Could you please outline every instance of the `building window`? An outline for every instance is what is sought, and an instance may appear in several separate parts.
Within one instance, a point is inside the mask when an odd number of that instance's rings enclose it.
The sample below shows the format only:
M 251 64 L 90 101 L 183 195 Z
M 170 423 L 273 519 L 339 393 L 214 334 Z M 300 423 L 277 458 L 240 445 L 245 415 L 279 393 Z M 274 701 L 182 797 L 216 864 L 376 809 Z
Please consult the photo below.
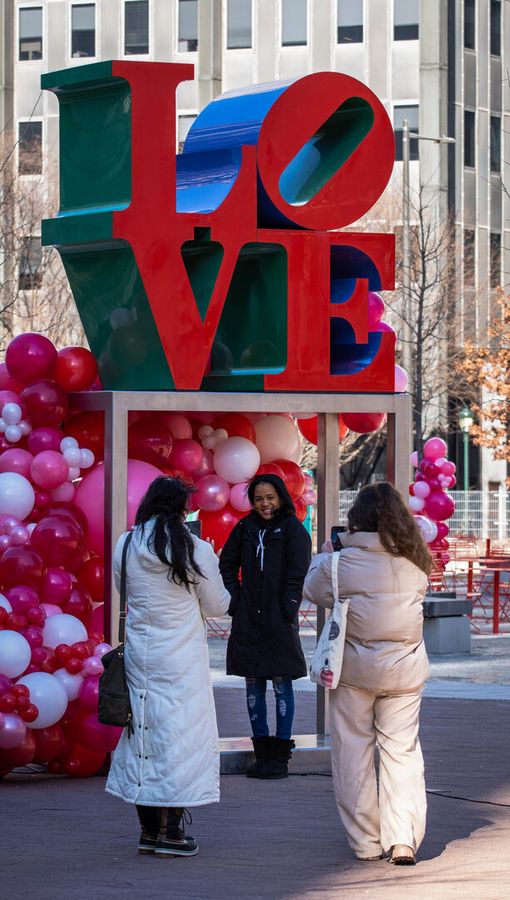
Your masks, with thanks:
M 92 57 L 96 56 L 95 45 L 95 4 L 81 4 L 79 5 L 73 5 L 71 11 L 72 30 L 71 37 L 71 54 L 73 58 Z
M 41 288 L 42 284 L 42 249 L 40 237 L 33 236 L 25 238 L 23 247 L 21 253 L 19 275 L 19 290 L 35 290 Z
M 475 0 L 465 0 L 464 5 L 464 47 L 470 49 L 475 49 Z
M 22 175 L 42 174 L 42 123 L 39 121 L 29 121 L 18 123 L 18 173 Z
M 232 49 L 251 48 L 252 44 L 252 4 L 251 0 L 228 0 L 227 15 L 227 48 Z
M 396 106 L 394 109 L 394 125 L 396 152 L 395 157 L 396 161 L 402 161 L 403 157 L 402 146 L 402 132 L 403 122 L 407 119 L 410 133 L 417 133 L 419 126 L 419 105 L 412 106 Z M 409 141 L 409 156 L 410 160 L 418 160 L 419 156 L 418 141 L 413 139 Z
M 337 43 L 363 43 L 363 0 L 338 0 L 337 7 Z
M 467 167 L 475 167 L 475 113 L 472 111 L 466 110 L 464 114 L 464 165 Z
M 495 56 L 501 56 L 501 4 L 500 0 L 491 0 L 490 9 L 490 53 Z
M 500 172 L 501 164 L 501 118 L 496 116 L 490 116 L 490 172 Z
M 19 60 L 35 60 L 42 59 L 42 7 L 32 7 L 28 8 L 20 8 L 19 13 Z
M 198 0 L 179 0 L 179 16 L 178 51 L 196 51 L 198 48 Z
M 148 0 L 126 0 L 125 7 L 125 25 L 124 48 L 125 55 L 141 55 L 149 53 L 149 17 Z
M 419 36 L 419 0 L 394 0 L 394 41 L 409 40 L 416 40 Z
M 307 0 L 282 0 L 282 46 L 293 46 L 306 45 L 307 41 Z
M 475 234 L 474 230 L 468 229 L 464 229 L 464 283 L 468 286 L 475 286 Z
M 499 287 L 501 283 L 501 235 L 498 233 L 490 233 L 490 287 L 495 288 Z

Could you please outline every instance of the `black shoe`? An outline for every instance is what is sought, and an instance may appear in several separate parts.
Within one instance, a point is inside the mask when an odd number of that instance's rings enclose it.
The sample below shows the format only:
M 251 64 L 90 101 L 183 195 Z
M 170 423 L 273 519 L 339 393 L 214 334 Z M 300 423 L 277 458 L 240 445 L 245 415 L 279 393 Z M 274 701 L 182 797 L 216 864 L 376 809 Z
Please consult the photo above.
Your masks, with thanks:
M 275 737 L 271 738 L 272 745 L 269 759 L 263 765 L 260 772 L 257 777 L 264 779 L 280 779 L 288 776 L 288 761 L 290 760 L 295 743 L 293 740 L 286 740 Z
M 256 760 L 254 763 L 249 766 L 246 773 L 247 777 L 257 778 L 260 777 L 264 766 L 271 757 L 272 743 L 272 738 L 268 736 L 262 736 L 258 737 L 252 737 L 252 741 L 254 749 Z
M 183 856 L 192 856 L 198 854 L 198 845 L 196 840 L 191 836 L 186 837 L 183 824 L 183 820 L 189 825 L 192 820 L 191 816 L 187 810 L 180 808 L 171 808 L 167 810 L 162 810 L 161 819 L 161 828 L 156 843 L 154 854 L 158 857 Z
M 138 852 L 141 854 L 154 854 L 156 846 L 157 841 L 157 837 L 146 832 L 142 829 L 141 833 L 138 846 Z

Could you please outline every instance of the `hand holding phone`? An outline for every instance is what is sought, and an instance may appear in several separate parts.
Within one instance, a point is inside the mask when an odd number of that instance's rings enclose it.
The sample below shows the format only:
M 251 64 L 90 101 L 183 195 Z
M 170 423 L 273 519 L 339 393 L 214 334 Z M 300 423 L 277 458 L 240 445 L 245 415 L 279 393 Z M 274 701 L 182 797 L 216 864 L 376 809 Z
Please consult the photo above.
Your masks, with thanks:
M 342 549 L 341 535 L 347 532 L 347 526 L 336 525 L 331 527 L 331 540 L 333 547 L 333 551 L 338 551 Z

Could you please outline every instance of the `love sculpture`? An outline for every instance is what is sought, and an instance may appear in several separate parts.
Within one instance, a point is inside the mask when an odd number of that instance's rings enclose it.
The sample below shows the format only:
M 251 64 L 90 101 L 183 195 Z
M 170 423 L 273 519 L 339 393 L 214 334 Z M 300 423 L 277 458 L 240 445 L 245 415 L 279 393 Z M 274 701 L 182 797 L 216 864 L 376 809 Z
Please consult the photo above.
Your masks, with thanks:
M 60 105 L 60 170 L 61 204 L 57 217 L 43 222 L 43 243 L 59 248 L 90 347 L 98 360 L 103 386 L 108 390 L 371 392 L 394 392 L 395 333 L 368 329 L 368 291 L 394 289 L 394 235 L 339 231 L 366 214 L 384 190 L 392 171 L 394 152 L 393 128 L 381 103 L 365 85 L 346 75 L 328 72 L 309 75 L 293 82 L 276 82 L 228 92 L 210 103 L 198 116 L 189 133 L 182 153 L 176 156 L 176 92 L 180 83 L 193 77 L 193 66 L 180 64 L 109 61 L 42 75 L 42 87 L 55 93 Z

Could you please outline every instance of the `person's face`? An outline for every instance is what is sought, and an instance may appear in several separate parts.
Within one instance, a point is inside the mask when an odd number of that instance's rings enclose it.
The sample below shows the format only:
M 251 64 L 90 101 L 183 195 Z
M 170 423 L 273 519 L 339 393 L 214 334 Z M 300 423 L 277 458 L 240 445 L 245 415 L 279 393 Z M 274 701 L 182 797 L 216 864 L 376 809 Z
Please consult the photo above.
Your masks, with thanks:
M 275 488 L 271 484 L 262 482 L 255 487 L 253 506 L 255 510 L 261 518 L 269 520 L 273 517 L 275 511 L 281 507 L 281 500 Z

